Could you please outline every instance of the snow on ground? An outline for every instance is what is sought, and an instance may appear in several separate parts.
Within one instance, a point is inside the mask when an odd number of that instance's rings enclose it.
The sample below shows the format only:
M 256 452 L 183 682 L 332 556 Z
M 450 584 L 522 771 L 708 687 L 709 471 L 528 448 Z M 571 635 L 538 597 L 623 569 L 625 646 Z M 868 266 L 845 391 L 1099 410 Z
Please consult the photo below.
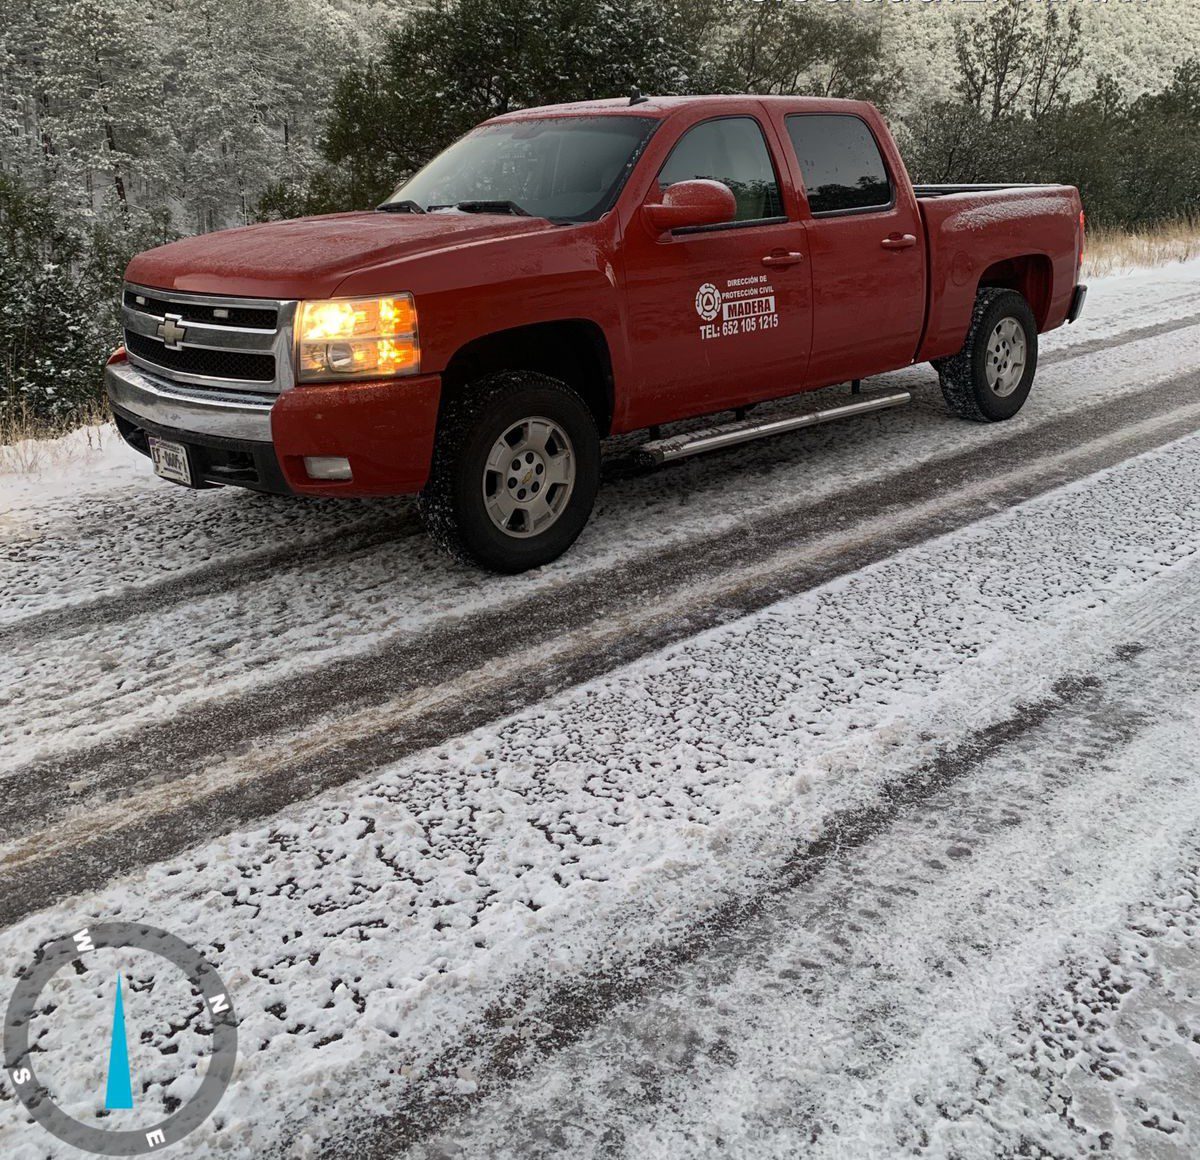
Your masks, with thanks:
M 1200 675 L 1191 663 L 1200 632 L 1200 573 L 1193 568 L 1183 620 L 1141 634 L 1139 654 L 1124 651 L 1027 734 L 999 748 L 973 770 L 798 887 L 783 891 L 760 920 L 713 945 L 643 1000 L 621 1004 L 589 1035 L 537 1066 L 508 1092 L 413 1154 L 428 1157 L 645 1156 L 862 1157 L 913 1153 L 978 1158 L 1018 1155 L 1195 1155 L 1200 1145 L 1200 984 L 1200 893 Z
M 797 841 L 816 835 L 836 812 L 870 802 L 949 746 L 1051 694 L 1057 678 L 1102 667 L 1115 649 L 1161 631 L 1171 608 L 1192 616 L 1200 586 L 1199 435 L 702 636 L 305 805 L 251 831 L 230 835 L 88 897 L 38 914 L 3 933 L 0 956 L 7 977 L 45 934 L 76 928 L 86 916 L 155 918 L 207 949 L 236 994 L 242 1029 L 242 1065 L 218 1116 L 189 1140 L 189 1154 L 261 1154 L 284 1133 L 302 1131 L 285 1153 L 308 1155 L 306 1140 L 421 1089 L 430 1062 L 480 1025 L 482 1012 L 515 988 L 530 994 L 527 1018 L 536 1026 L 538 993 L 558 980 L 628 970 L 650 945 L 675 938 L 716 905 L 761 889 L 785 864 Z M 957 916 L 959 937 L 985 936 L 997 919 L 987 900 L 997 871 L 957 871 L 981 905 Z M 15 1116 L 0 1124 L 0 1150 L 17 1158 L 42 1154 Z M 1005 863 L 1005 873 L 1036 893 L 1038 864 L 1023 856 Z M 1116 859 L 1121 833 L 1089 822 L 1097 856 Z M 445 1086 L 450 1094 L 472 1091 L 478 1076 L 467 1063 Z M 1188 818 L 1192 800 L 1179 794 L 1178 815 L 1161 820 L 1168 839 Z M 87 1083 L 90 1060 L 76 1060 L 74 1079 Z M 921 997 L 894 984 L 918 1012 Z
M 712 462 L 696 461 L 670 474 L 615 481 L 603 489 L 589 530 L 566 558 L 534 574 L 504 579 L 465 570 L 440 555 L 423 537 L 409 502 L 322 504 L 229 492 L 193 494 L 169 485 L 27 509 L 28 532 L 0 545 L 0 586 L 10 595 L 0 613 L 0 629 L 33 615 L 174 578 L 229 568 L 229 581 L 185 602 L 173 599 L 134 615 L 46 635 L 0 658 L 0 740 L 23 761 L 128 732 L 179 709 L 322 666 L 336 657 L 368 654 L 384 638 L 421 632 L 461 617 L 660 550 L 663 546 L 739 526 L 747 514 L 818 502 L 910 465 L 988 446 L 996 431 L 949 418 L 928 367 L 920 367 L 879 380 L 914 389 L 917 406 L 796 436 L 805 453 L 782 455 L 770 444 L 753 445 Z M 1048 335 L 1047 359 L 1030 402 L 1004 435 L 1147 388 L 1200 363 L 1200 267 L 1199 261 L 1164 274 L 1123 276 L 1100 284 L 1089 305 L 1090 324 Z M 1189 322 L 1196 324 L 1098 350 L 1088 344 L 1118 341 L 1131 327 Z M 258 558 L 292 552 L 248 580 L 241 572 Z
M 953 877 L 921 879 L 915 822 L 871 849 L 877 860 L 838 871 L 879 895 L 851 927 L 846 879 L 815 882 L 813 899 L 785 899 L 782 927 L 722 984 L 728 1031 L 704 1007 L 703 964 L 591 1032 L 580 1052 L 564 1054 L 441 1137 L 447 1148 L 486 1153 L 510 1138 L 537 1155 L 567 1119 L 584 1126 L 564 1149 L 587 1153 L 598 1120 L 622 1120 L 611 1149 L 687 1151 L 690 1131 L 709 1116 L 749 1155 L 791 1154 L 809 1120 L 855 1126 L 815 1141 L 830 1155 L 878 1140 L 885 1155 L 936 1137 L 934 1151 L 987 1155 L 1013 1139 L 1015 1108 L 1047 1112 L 1031 1137 L 1070 1155 L 1066 1142 L 1137 1139 L 1129 1103 L 1141 1098 L 1160 1123 L 1191 1105 L 1162 1094 L 1188 1072 L 1152 1061 L 1146 1039 L 1160 1002 L 1176 1004 L 1190 1027 L 1186 940 L 1171 960 L 1140 959 L 1148 926 L 1123 914 L 1130 901 L 1186 926 L 1192 905 L 1169 884 L 1194 872 L 1195 690 L 1189 683 L 1200 567 L 1200 437 L 1193 437 L 658 654 L 302 805 L 23 921 L 0 935 L 0 974 L 7 978 L 41 940 L 102 916 L 156 921 L 206 949 L 234 990 L 242 1025 L 242 1067 L 217 1116 L 188 1143 L 188 1155 L 309 1154 L 323 1134 L 432 1092 L 459 1098 L 486 1091 L 484 1013 L 502 997 L 522 996 L 524 1014 L 507 1034 L 538 1044 L 542 1000 L 560 983 L 627 975 L 721 905 L 771 892 L 795 850 L 849 810 L 871 809 L 943 752 L 1055 694 L 1060 678 L 1098 672 L 1119 701 L 970 773 L 964 793 L 919 817 Z M 926 367 L 887 377 L 917 390 L 916 407 L 606 486 L 590 530 L 566 559 L 530 577 L 488 578 L 446 563 L 420 537 L 408 501 L 338 505 L 171 488 L 110 442 L 92 461 L 78 443 L 31 478 L 0 474 L 0 634 L 15 633 L 0 656 L 0 734 L 9 768 L 172 717 L 182 706 L 232 694 L 375 646 L 605 569 L 796 503 L 849 502 L 857 484 L 988 444 L 996 431 L 948 419 Z M 1093 289 L 1086 323 L 1048 336 L 1038 389 L 1005 437 L 1152 387 L 1196 366 L 1200 352 L 1200 263 L 1107 280 Z M 1072 1017 L 1046 997 L 1102 988 L 1104 955 L 1124 955 L 1138 1007 L 1104 1008 L 1070 1039 Z M 0 1156 L 45 1156 L 46 1139 L 31 1132 L 0 1079 Z M 1042 820 L 975 835 L 971 802 L 1009 800 Z M 621 1028 L 678 1023 L 679 1076 Z M 1068 1067 L 1083 1045 L 1141 1079 L 1102 1088 Z M 65 1087 L 95 1089 L 95 1058 L 77 1050 L 48 1069 Z M 1078 1088 L 1091 1111 L 1082 1135 L 1058 1124 L 1057 1101 Z M 648 1068 L 661 1100 L 615 1107 L 637 1068 Z M 1128 710 L 1134 725 L 1098 757 L 1087 741 Z M 844 957 L 819 959 L 804 941 L 821 898 L 834 900 L 812 936 Z M 41 634 L 38 619 L 92 604 L 96 615 Z M 196 1045 L 182 1028 L 151 1045 L 187 1061 Z M 115 617 L 103 602 L 141 593 L 151 602 Z M 835 978 L 787 958 L 873 971 Z M 836 1083 L 800 1058 L 812 1042 Z M 1123 666 L 1112 658 L 1133 642 L 1148 650 Z M 574 1104 L 561 1076 L 598 1099 Z M 1042 1038 L 1027 1031 L 1039 1017 L 1058 1021 Z M 802 1094 L 808 1120 L 786 1114 Z M 457 1050 L 450 1074 L 429 1070 Z M 687 1045 L 729 1043 L 706 1056 Z
M 124 443 L 112 422 L 82 427 L 54 439 L 28 439 L 0 446 L 0 513 L 11 513 L 17 509 L 43 509 L 48 501 L 64 499 L 77 502 L 81 495 L 133 488 L 148 490 L 158 482 L 152 478 L 147 479 L 145 458 Z M 6 530 L 0 523 L 0 535 Z

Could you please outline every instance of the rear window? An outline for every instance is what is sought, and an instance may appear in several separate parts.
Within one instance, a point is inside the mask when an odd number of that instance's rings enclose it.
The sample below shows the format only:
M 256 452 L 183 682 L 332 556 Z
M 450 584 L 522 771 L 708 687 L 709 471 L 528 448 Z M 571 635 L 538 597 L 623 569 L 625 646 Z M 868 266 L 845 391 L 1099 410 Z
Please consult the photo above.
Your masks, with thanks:
M 787 130 L 796 154 L 812 212 L 819 214 L 888 207 L 893 201 L 891 185 L 879 147 L 865 122 L 852 115 L 793 115 L 786 118 Z

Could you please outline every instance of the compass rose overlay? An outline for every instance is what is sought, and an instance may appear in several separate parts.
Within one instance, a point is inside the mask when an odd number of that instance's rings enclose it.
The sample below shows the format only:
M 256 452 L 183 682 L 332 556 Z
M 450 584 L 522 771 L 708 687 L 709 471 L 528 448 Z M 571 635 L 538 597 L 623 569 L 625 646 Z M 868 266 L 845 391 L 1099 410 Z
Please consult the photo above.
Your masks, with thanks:
M 237 1021 L 228 991 L 215 969 L 201 953 L 171 933 L 136 922 L 93 924 L 45 943 L 21 974 L 7 1009 L 4 1028 L 4 1064 L 15 1093 L 36 1122 L 60 1140 L 98 1156 L 133 1156 L 151 1154 L 179 1141 L 203 1122 L 219 1104 L 232 1076 L 237 1058 Z M 137 1128 L 109 1130 L 77 1120 L 58 1106 L 37 1073 L 36 1061 L 40 1053 L 30 1042 L 31 1025 L 46 987 L 60 970 L 74 963 L 86 970 L 99 966 L 94 953 L 100 949 L 145 951 L 167 961 L 201 997 L 211 1028 L 211 1049 L 204 1076 L 189 1099 L 161 1120 Z M 126 1102 L 129 1064 L 126 1045 L 124 996 L 118 984 L 112 1018 L 106 1101 L 107 1107 L 130 1107 L 134 1103 L 131 1092 Z

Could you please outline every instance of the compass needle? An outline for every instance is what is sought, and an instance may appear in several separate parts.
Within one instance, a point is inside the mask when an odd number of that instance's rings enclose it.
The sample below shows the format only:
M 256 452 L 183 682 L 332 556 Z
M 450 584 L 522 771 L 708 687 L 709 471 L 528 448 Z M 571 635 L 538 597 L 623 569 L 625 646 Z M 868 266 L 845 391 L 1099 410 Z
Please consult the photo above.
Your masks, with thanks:
M 118 972 L 116 995 L 114 1005 L 108 1068 L 105 1107 L 110 1110 L 133 1108 L 132 1087 L 125 1024 L 121 976 Z

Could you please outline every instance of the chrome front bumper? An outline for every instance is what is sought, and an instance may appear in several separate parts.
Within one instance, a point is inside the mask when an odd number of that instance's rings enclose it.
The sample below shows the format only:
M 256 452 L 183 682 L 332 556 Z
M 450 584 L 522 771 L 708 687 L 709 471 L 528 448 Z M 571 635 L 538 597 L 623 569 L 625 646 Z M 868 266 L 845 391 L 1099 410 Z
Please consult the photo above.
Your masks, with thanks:
M 210 388 L 194 389 L 149 374 L 127 362 L 118 362 L 105 367 L 105 381 L 108 397 L 114 408 L 126 415 L 164 428 L 233 440 L 271 443 L 271 409 L 276 397 L 249 394 L 243 391 L 220 391 Z

